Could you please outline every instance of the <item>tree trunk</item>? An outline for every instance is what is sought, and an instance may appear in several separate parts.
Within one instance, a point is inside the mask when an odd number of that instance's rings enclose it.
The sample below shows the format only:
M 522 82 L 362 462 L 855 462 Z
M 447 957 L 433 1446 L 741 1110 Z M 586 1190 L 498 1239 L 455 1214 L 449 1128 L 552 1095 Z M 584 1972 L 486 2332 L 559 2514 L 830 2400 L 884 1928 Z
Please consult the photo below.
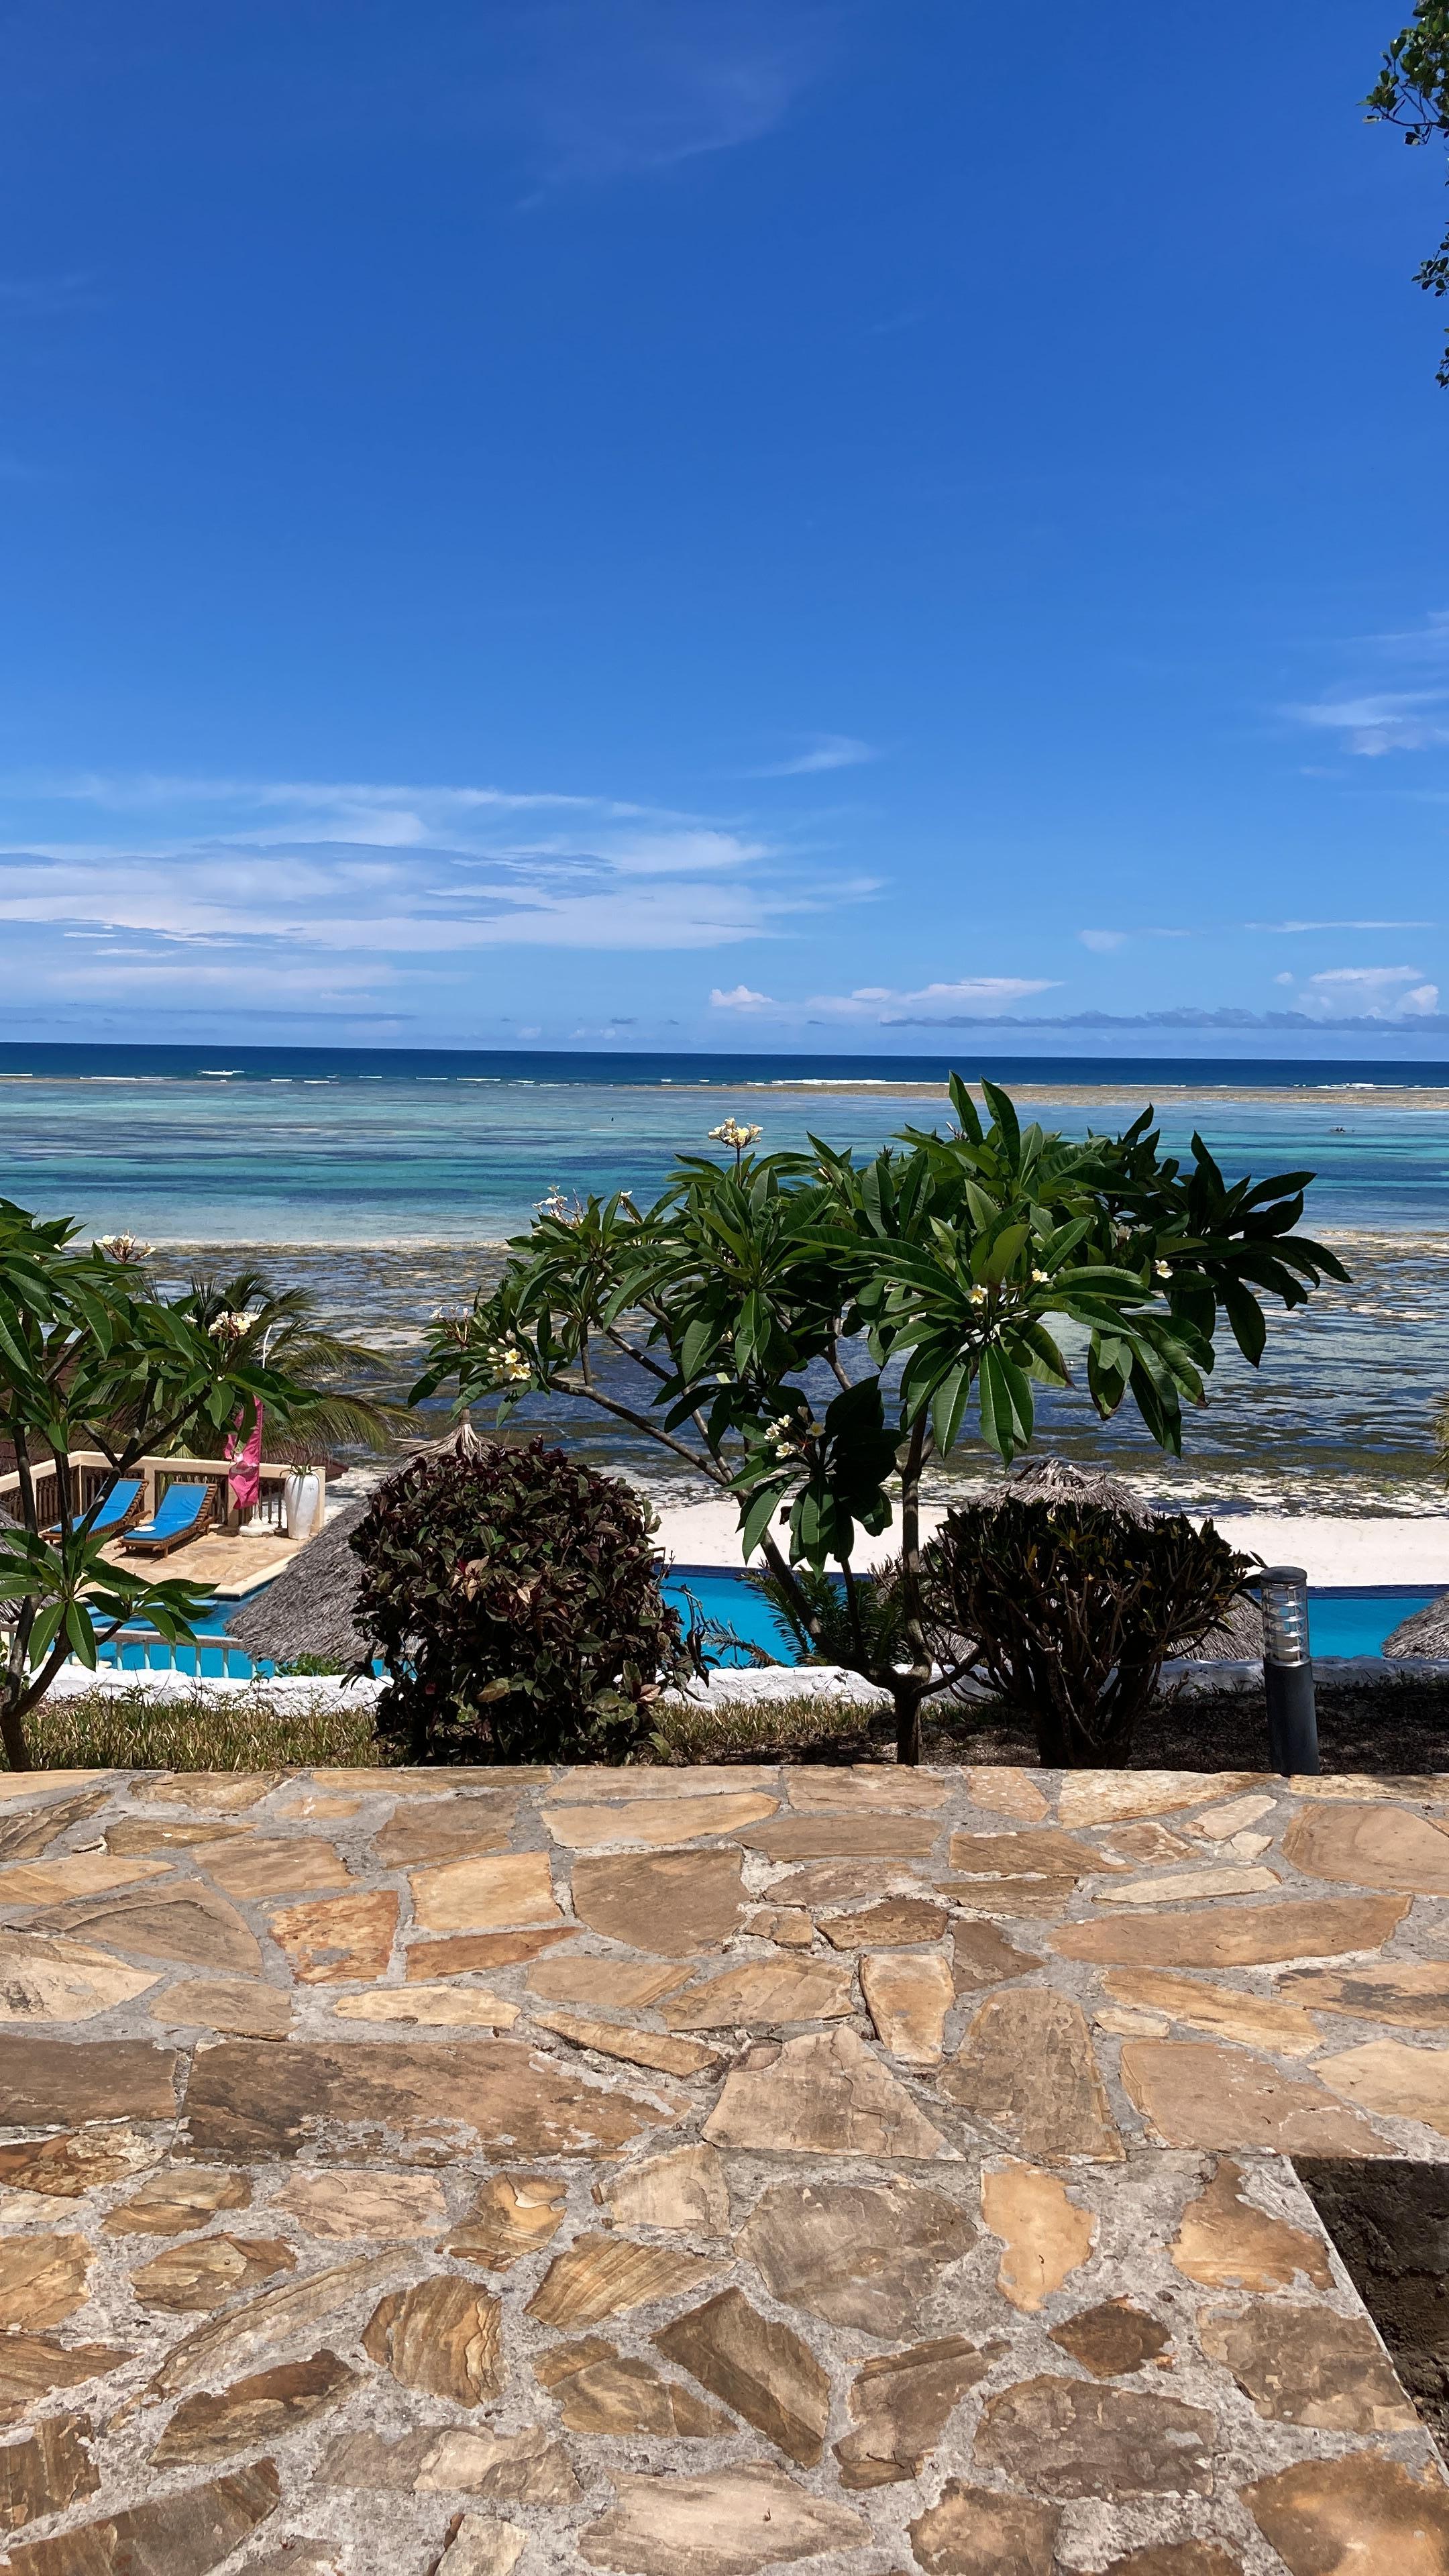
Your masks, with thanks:
M 931 1684 L 932 1666 L 922 1619 L 919 1506 L 921 1469 L 925 1450 L 926 1424 L 923 1417 L 912 1431 L 902 1477 L 901 1532 L 901 1587 L 905 1610 L 905 1636 L 911 1659 L 908 1669 L 889 1674 L 896 1714 L 898 1763 L 917 1767 L 921 1757 L 920 1705 Z
M 7 1692 L 0 1713 L 0 1734 L 8 1767 L 13 1772 L 29 1772 L 32 1767 L 24 1720 L 15 1699 Z
M 924 1693 L 917 1674 L 894 1673 L 890 1679 L 895 1711 L 897 1760 L 899 1765 L 915 1767 L 921 1762 L 921 1729 L 920 1710 Z

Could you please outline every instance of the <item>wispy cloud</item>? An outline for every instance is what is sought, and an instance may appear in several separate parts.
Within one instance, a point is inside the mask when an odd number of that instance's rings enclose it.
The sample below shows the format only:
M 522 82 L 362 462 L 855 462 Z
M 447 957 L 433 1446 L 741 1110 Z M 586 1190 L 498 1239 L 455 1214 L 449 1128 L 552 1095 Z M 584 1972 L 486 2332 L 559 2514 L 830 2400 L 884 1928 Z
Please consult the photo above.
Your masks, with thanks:
M 1397 676 L 1406 676 L 1405 665 L 1422 676 L 1418 686 L 1349 685 L 1283 711 L 1295 722 L 1336 737 L 1344 749 L 1358 757 L 1375 758 L 1449 745 L 1449 611 L 1434 611 L 1419 628 L 1364 638 L 1362 648 L 1375 664 L 1397 666 Z
M 1118 930 L 1096 929 L 1084 929 L 1078 933 L 1079 942 L 1092 953 L 1109 954 L 1122 948 L 1127 943 L 1128 933 Z
M 1242 925 L 1246 930 L 1275 935 L 1343 931 L 1374 932 L 1435 929 L 1439 924 L 1430 920 L 1383 919 L 1331 920 L 1289 919 L 1280 921 L 1253 921 Z
M 579 793 L 341 782 L 84 776 L 24 785 L 27 814 L 43 813 L 49 831 L 12 833 L 0 852 L 0 920 L 13 944 L 29 933 L 27 972 L 58 998 L 122 994 L 185 998 L 208 990 L 380 995 L 463 974 L 489 950 L 692 952 L 785 934 L 795 920 L 871 891 L 867 879 L 842 879 L 773 836 L 714 819 Z M 80 815 L 100 826 L 91 835 L 53 827 Z
M 505 11 L 500 31 L 515 60 L 495 86 L 495 108 L 531 136 L 544 190 L 671 170 L 687 162 L 757 142 L 777 128 L 832 60 L 850 10 L 839 0 L 639 0 L 528 0 Z
M 1337 734 L 1344 748 L 1356 756 L 1375 758 L 1449 744 L 1449 689 L 1382 693 L 1325 699 L 1288 710 L 1300 723 Z
M 951 983 L 934 983 L 914 992 L 882 987 L 862 987 L 844 995 L 816 995 L 794 1002 L 781 1001 L 742 984 L 730 990 L 714 989 L 709 996 L 712 1008 L 740 1015 L 796 1022 L 851 1021 L 889 1027 L 944 1024 L 938 1014 L 949 1009 L 988 1017 L 1053 986 L 1050 979 L 982 976 Z
M 879 749 L 868 742 L 852 736 L 828 733 L 811 736 L 797 753 L 780 761 L 745 773 L 761 780 L 816 775 L 872 763 L 883 756 Z

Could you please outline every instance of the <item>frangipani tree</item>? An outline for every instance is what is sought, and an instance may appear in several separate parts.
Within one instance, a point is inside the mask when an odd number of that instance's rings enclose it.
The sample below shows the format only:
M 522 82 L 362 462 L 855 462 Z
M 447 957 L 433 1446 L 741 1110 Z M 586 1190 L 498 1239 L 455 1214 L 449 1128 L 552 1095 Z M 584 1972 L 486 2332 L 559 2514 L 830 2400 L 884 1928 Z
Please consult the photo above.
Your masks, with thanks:
M 648 1435 L 729 1492 L 738 1504 L 742 1553 L 758 1550 L 804 1634 L 820 1633 L 818 1574 L 833 1569 L 845 1587 L 850 1667 L 893 1692 L 900 1760 L 919 1760 L 921 1703 L 934 1680 L 923 1620 L 920 1508 L 924 1473 L 954 1450 L 971 1425 L 1006 1464 L 1032 1439 L 1035 1386 L 1072 1383 L 1057 1333 L 1067 1324 L 1085 1335 L 1087 1388 L 1104 1418 L 1130 1397 L 1155 1442 L 1180 1451 L 1183 1404 L 1201 1405 L 1223 1322 L 1254 1366 L 1264 1352 L 1264 1298 L 1295 1307 L 1323 1277 L 1346 1277 L 1334 1254 L 1297 1233 L 1308 1172 L 1229 1184 L 1197 1136 L 1190 1164 L 1162 1154 L 1149 1110 L 1119 1136 L 1073 1140 L 1020 1122 L 1009 1096 L 983 1081 L 984 1123 L 965 1084 L 951 1077 L 952 1132 L 912 1130 L 864 1163 L 812 1139 L 810 1153 L 754 1154 L 755 1137 L 726 1137 L 731 1165 L 686 1156 L 655 1206 L 640 1212 L 624 1192 L 570 1206 L 547 1201 L 493 1288 L 465 1316 L 440 1320 L 416 1401 L 455 1379 L 462 1407 L 495 1393 L 505 1414 L 530 1390 L 568 1392 Z M 850 1563 L 856 1532 L 884 1532 L 900 1509 L 899 1629 L 863 1618 Z
M 26 1720 L 72 1652 L 94 1669 L 98 1649 L 126 1621 L 145 1619 L 168 1641 L 190 1636 L 207 1596 L 191 1584 L 108 1562 L 93 1526 L 110 1486 L 145 1457 L 199 1439 L 214 1452 L 243 1407 L 262 1400 L 283 1420 L 306 1391 L 236 1348 L 233 1336 L 208 1331 L 190 1297 L 170 1303 L 156 1295 L 139 1248 L 128 1236 L 79 1250 L 66 1220 L 42 1220 L 0 1199 L 0 1438 L 12 1451 L 19 1487 L 0 1526 L 0 1737 L 10 1769 L 30 1768 Z M 69 1458 L 74 1451 L 99 1452 L 110 1469 L 83 1510 Z M 42 1510 L 36 1479 L 54 1471 L 56 1503 Z

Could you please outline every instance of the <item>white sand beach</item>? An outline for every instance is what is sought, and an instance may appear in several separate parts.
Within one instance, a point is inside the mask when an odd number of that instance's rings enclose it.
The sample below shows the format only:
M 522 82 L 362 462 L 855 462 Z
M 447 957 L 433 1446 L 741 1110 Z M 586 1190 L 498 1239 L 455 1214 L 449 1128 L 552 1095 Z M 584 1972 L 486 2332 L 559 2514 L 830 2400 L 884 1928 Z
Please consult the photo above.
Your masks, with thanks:
M 1225 1514 L 1217 1525 L 1234 1546 L 1271 1564 L 1302 1565 L 1314 1587 L 1397 1585 L 1449 1586 L 1449 1515 L 1355 1517 L 1346 1515 Z M 738 1569 L 740 1561 L 736 1508 L 729 1501 L 713 1499 L 682 1506 L 660 1505 L 660 1542 L 677 1565 Z M 878 1538 L 860 1537 L 851 1562 L 866 1571 L 899 1549 L 899 1521 Z M 923 1529 L 928 1535 L 944 1518 L 944 1508 L 932 1505 L 922 1512 Z

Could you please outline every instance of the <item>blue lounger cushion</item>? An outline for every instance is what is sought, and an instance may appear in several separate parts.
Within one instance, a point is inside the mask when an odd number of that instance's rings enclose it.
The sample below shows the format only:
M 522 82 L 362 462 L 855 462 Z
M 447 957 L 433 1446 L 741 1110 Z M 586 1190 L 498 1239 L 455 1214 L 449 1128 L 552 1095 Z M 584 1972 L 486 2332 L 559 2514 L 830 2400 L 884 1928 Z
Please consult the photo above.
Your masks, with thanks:
M 105 1499 L 91 1527 L 91 1535 L 102 1539 L 117 1529 L 135 1509 L 142 1492 L 141 1478 L 119 1480 Z M 47 1537 L 59 1536 L 59 1522 L 46 1532 Z
M 210 1505 L 212 1489 L 209 1484 L 177 1483 L 168 1486 L 152 1520 L 125 1533 L 123 1544 L 128 1548 L 134 1547 L 163 1549 L 177 1544 L 200 1527 Z

